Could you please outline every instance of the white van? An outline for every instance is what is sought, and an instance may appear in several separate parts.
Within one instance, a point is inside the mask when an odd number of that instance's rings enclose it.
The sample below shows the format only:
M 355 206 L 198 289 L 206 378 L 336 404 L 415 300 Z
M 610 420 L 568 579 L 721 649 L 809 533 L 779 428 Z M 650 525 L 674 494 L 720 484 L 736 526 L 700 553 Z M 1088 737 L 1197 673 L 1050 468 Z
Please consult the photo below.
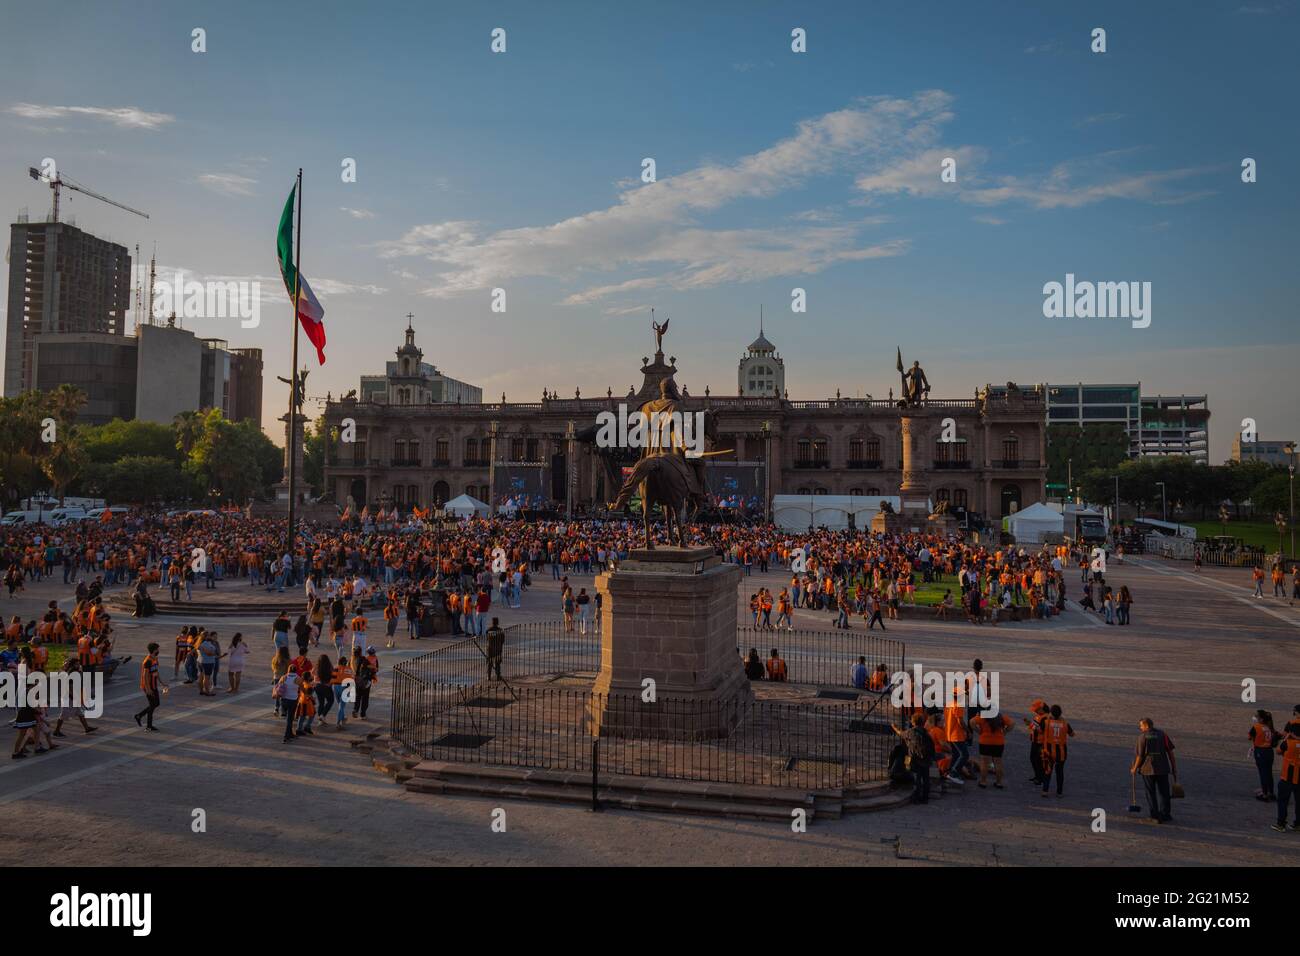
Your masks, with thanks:
M 6 513 L 0 520 L 0 525 L 10 527 L 22 525 L 33 525 L 43 521 L 48 523 L 52 512 L 48 510 L 16 510 Z
M 86 509 L 79 507 L 60 507 L 50 511 L 46 523 L 56 527 L 78 522 L 87 516 Z
M 129 509 L 123 506 L 116 506 L 108 508 L 95 508 L 86 513 L 78 520 L 97 521 L 102 520 L 104 512 L 111 512 L 113 519 L 124 517 L 128 514 Z

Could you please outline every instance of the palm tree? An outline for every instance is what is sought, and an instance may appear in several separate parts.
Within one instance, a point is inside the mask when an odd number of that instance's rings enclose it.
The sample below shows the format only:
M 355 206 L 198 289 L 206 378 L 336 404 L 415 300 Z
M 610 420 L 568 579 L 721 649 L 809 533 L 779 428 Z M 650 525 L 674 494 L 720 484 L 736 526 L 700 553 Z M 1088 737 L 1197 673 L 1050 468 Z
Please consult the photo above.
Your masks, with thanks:
M 205 422 L 203 413 L 196 410 L 179 412 L 174 418 L 174 426 L 177 437 L 177 447 L 187 458 L 203 434 Z
M 80 441 L 73 436 L 52 444 L 49 451 L 43 456 L 40 463 L 42 471 L 49 480 L 61 506 L 66 489 L 81 475 L 87 461 L 87 457 Z
M 45 395 L 49 410 L 63 428 L 70 426 L 87 400 L 87 395 L 81 388 L 64 382 Z

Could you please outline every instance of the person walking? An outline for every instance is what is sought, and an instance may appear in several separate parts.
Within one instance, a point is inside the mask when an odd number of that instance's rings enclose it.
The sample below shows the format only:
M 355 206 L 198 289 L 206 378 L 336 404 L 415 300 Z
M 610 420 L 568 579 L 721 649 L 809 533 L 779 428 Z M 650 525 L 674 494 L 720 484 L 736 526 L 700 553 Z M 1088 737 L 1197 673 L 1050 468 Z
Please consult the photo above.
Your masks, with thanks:
M 271 664 L 273 684 L 274 714 L 278 717 L 282 715 L 283 705 L 278 690 L 280 680 L 290 668 L 291 661 L 288 646 L 280 646 L 275 650 Z
M 963 777 L 968 773 L 969 753 L 969 737 L 966 708 L 961 704 L 959 688 L 954 687 L 952 699 L 945 708 L 943 717 L 945 734 L 952 752 L 952 761 L 948 771 L 948 780 L 961 786 L 964 782 Z
M 352 718 L 366 719 L 371 687 L 375 680 L 376 674 L 373 666 L 363 652 L 363 648 L 359 645 L 353 648 L 352 667 L 355 677 L 356 694 L 353 703 Z
M 327 717 L 335 702 L 334 668 L 328 655 L 321 653 L 316 666 L 316 681 L 314 689 L 317 696 L 317 712 L 325 725 Z
M 346 658 L 340 658 L 338 664 L 333 668 L 331 676 L 331 685 L 334 691 L 337 710 L 336 728 L 340 731 L 345 728 L 347 719 L 349 706 L 355 699 L 356 690 L 355 675 Z
M 1151 718 L 1142 718 L 1139 723 L 1140 732 L 1137 739 L 1134 760 L 1130 770 L 1132 775 L 1141 775 L 1146 795 L 1150 818 L 1161 824 L 1172 822 L 1170 807 L 1170 778 L 1177 779 L 1177 769 L 1173 743 L 1166 733 L 1156 727 Z
M 1056 775 L 1056 791 L 1058 799 L 1063 796 L 1064 771 L 1067 754 L 1068 738 L 1075 735 L 1072 726 L 1062 718 L 1062 708 L 1058 705 L 1053 705 L 1042 725 L 1042 797 L 1047 798 L 1052 776 Z
M 134 715 L 137 726 L 143 726 L 149 731 L 156 731 L 153 722 L 153 715 L 160 704 L 160 695 L 166 688 L 159 675 L 158 658 L 159 644 L 151 641 L 147 648 L 148 652 L 141 664 L 139 685 L 146 698 L 146 707 Z M 147 723 L 141 723 L 147 717 Z

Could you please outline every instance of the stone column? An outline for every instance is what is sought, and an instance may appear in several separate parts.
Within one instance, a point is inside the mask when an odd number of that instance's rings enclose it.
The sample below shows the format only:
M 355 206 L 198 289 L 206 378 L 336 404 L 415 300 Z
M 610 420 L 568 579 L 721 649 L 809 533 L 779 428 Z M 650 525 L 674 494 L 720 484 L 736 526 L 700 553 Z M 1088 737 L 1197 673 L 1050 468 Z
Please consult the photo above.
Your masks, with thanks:
M 929 515 L 929 492 L 925 472 L 923 453 L 917 446 L 924 440 L 924 418 L 918 419 L 910 415 L 903 415 L 900 420 L 903 460 L 902 482 L 900 486 L 901 510 L 903 514 L 916 515 Z
M 489 452 L 489 473 L 488 478 L 489 500 L 485 503 L 489 504 L 489 515 L 496 515 L 495 492 L 495 470 L 497 458 L 497 445 L 499 426 L 498 421 L 492 421 L 489 426 L 490 445 Z

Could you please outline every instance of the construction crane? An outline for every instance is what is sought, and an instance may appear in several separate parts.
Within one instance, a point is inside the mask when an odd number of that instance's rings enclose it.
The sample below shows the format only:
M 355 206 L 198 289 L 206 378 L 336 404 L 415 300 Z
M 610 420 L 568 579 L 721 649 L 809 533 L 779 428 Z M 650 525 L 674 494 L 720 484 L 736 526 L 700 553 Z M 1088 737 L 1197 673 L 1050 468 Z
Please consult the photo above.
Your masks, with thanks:
M 84 194 L 147 219 L 149 218 L 148 214 L 108 198 L 74 182 L 63 178 L 56 172 L 54 176 L 47 178 L 37 167 L 29 167 L 29 174 L 32 179 L 47 182 L 53 191 L 53 212 L 52 221 L 58 223 L 59 217 L 60 189 L 65 187 Z

